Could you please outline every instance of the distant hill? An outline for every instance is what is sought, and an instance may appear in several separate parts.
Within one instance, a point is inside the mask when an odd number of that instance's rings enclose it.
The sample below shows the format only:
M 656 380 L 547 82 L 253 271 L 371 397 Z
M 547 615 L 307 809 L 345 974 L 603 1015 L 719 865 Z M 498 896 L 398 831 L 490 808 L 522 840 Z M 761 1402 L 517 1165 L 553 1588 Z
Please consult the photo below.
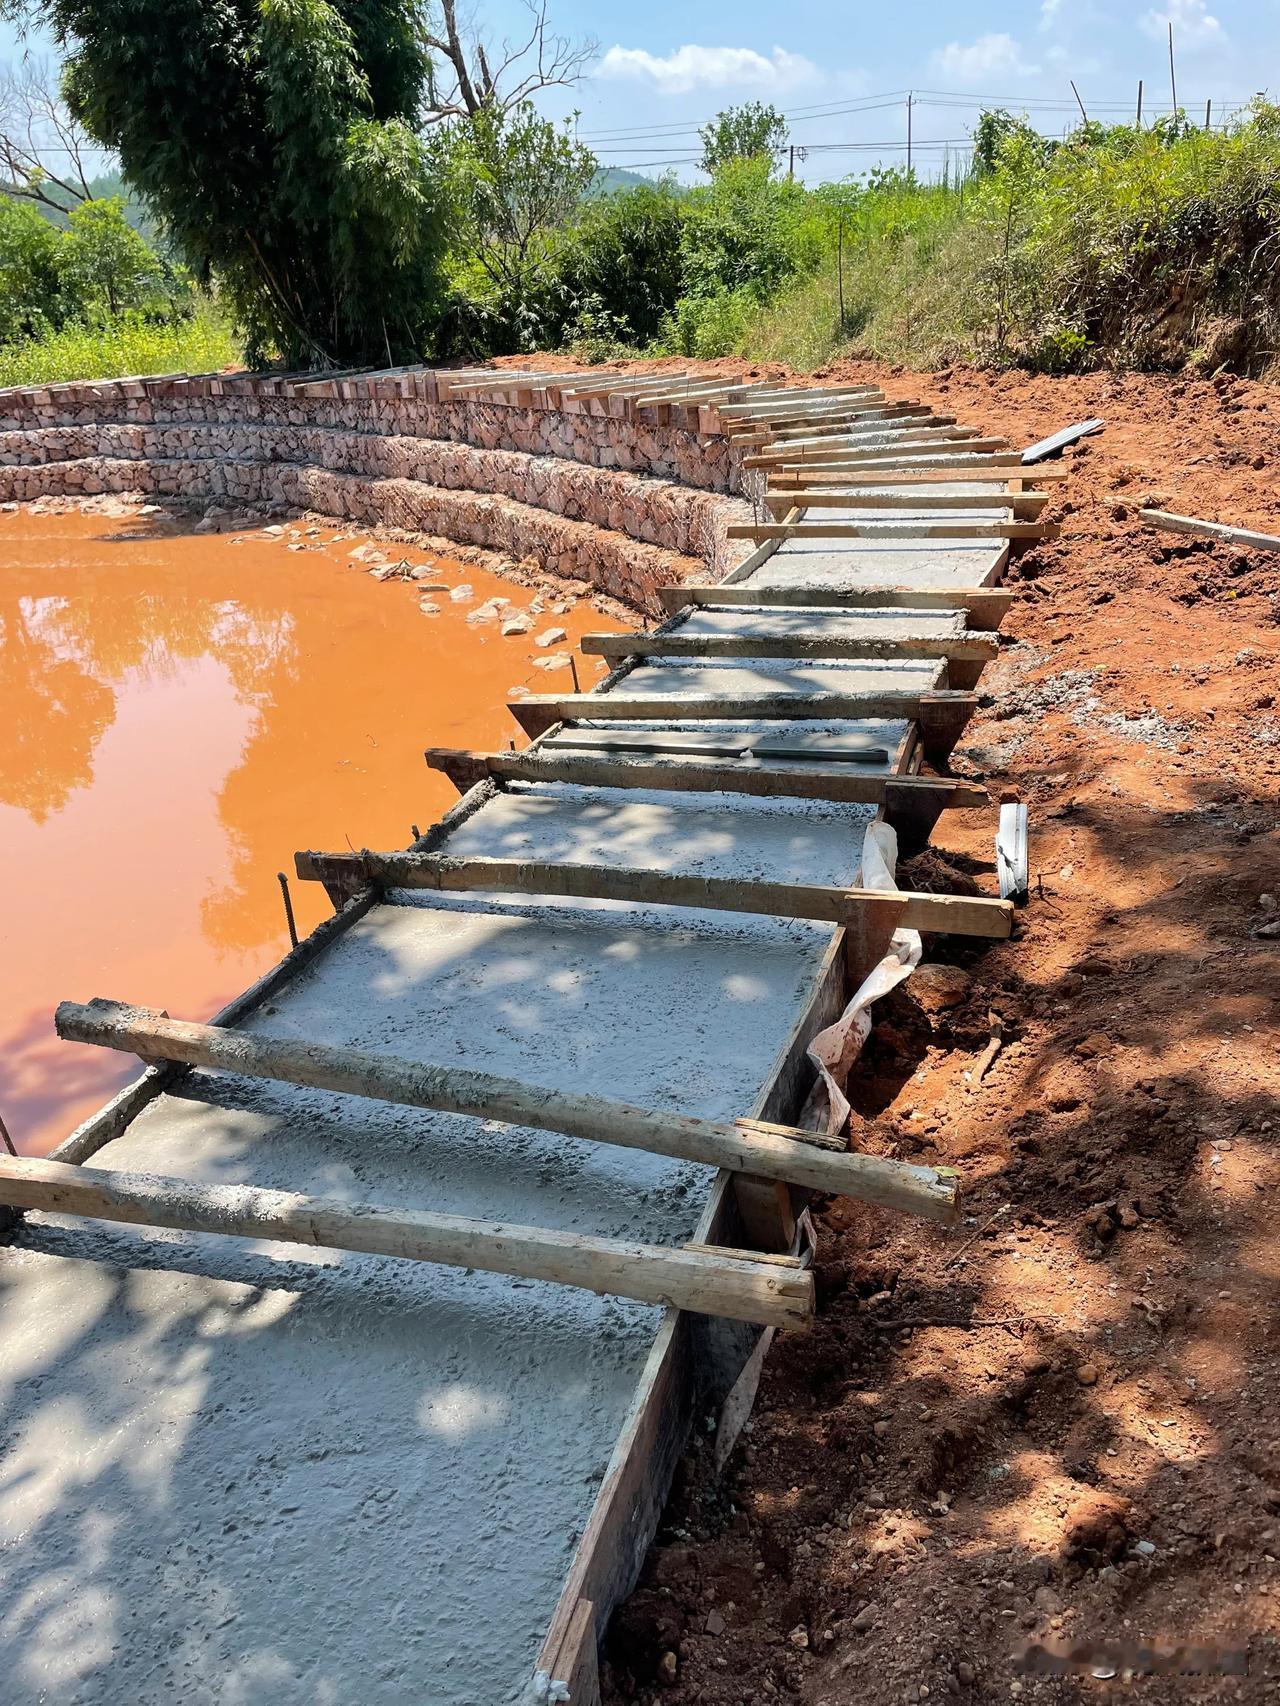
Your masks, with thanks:
M 587 191 L 588 196 L 603 196 L 622 190 L 643 186 L 653 187 L 656 182 L 653 178 L 622 168 L 606 167 L 598 170 Z
M 90 180 L 89 187 L 92 194 L 97 199 L 121 198 L 126 219 L 149 243 L 156 244 L 157 230 L 155 221 L 143 203 L 137 199 L 117 168 Z M 64 229 L 67 224 L 67 215 L 38 202 L 39 211 L 52 223 Z M 46 181 L 46 191 L 67 208 L 75 204 L 73 199 Z

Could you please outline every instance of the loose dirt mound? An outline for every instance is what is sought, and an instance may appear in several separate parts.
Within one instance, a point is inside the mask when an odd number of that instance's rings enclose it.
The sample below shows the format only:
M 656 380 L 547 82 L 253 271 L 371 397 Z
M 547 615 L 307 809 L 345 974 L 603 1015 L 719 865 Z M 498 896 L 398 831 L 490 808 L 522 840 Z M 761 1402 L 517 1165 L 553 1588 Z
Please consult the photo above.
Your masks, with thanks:
M 753 1420 L 718 1483 L 698 1450 L 688 1459 L 641 1587 L 614 1620 L 606 1698 L 733 1706 L 792 1698 L 822 1706 L 950 1699 L 1051 1701 L 1107 1697 L 1124 1679 L 1122 1655 L 1096 1665 L 1118 1682 L 1042 1679 L 1019 1669 L 1016 1655 L 1032 1642 L 1192 1643 L 1250 1653 L 1247 1678 L 1155 1677 L 1123 1691 L 1145 1701 L 1274 1700 L 1280 1668 L 1280 1328 L 1277 1324 L 1280 1046 L 1275 1021 L 1280 984 L 1280 558 L 1150 533 L 1135 518 L 1143 503 L 1280 533 L 1280 393 L 1256 383 L 911 374 L 846 363 L 825 378 L 875 378 L 1024 444 L 1088 414 L 1106 417 L 1106 433 L 1066 454 L 1073 477 L 1053 505 L 1064 535 L 1014 564 L 1021 595 L 1005 626 L 1014 643 L 982 679 L 983 707 L 955 764 L 1031 801 L 1033 898 L 1014 941 L 988 949 L 935 938 L 932 956 L 961 971 L 883 1005 L 867 1058 L 859 1106 L 866 1148 L 958 1167 L 971 1187 L 968 1230 L 946 1235 L 842 1201 L 820 1214 L 822 1314 L 815 1332 L 776 1343 Z M 991 884 L 991 815 L 944 818 L 932 849 L 903 872 L 911 888 Z M 1006 1039 L 981 1085 L 972 1076 L 995 1014 Z

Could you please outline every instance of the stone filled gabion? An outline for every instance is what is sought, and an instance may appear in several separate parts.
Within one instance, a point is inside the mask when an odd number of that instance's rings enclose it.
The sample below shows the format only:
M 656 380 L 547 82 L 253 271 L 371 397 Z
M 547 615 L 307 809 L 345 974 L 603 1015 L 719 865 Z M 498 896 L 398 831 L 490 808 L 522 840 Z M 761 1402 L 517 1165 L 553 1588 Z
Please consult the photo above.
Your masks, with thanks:
M 192 384 L 133 381 L 0 393 L 0 502 L 130 492 L 188 501 L 246 506 L 291 505 L 357 522 L 423 531 L 521 559 L 532 556 L 550 573 L 587 581 L 641 609 L 657 612 L 656 588 L 707 571 L 719 579 L 748 553 L 750 545 L 726 537 L 730 524 L 750 519 L 750 506 L 729 492 L 743 490 L 743 472 L 727 438 L 635 416 L 376 394 L 383 388 L 373 379 L 327 386 L 348 395 L 274 395 L 251 380 L 238 380 L 231 394 L 213 395 Z

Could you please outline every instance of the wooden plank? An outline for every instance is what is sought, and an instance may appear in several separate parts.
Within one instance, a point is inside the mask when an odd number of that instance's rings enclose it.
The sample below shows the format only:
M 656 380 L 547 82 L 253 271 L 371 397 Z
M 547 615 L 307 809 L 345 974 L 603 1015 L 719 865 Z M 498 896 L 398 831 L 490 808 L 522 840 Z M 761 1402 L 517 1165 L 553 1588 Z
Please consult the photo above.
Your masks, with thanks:
M 953 467 L 978 466 L 1015 468 L 1021 465 L 1020 455 L 1007 449 L 1007 441 L 1001 438 L 972 438 L 962 441 L 937 441 L 910 435 L 887 444 L 858 446 L 853 444 L 819 444 L 809 447 L 784 445 L 743 457 L 745 469 L 826 466 L 862 468 L 875 463 Z
M 659 588 L 659 598 L 666 612 L 673 614 L 688 606 L 708 608 L 774 607 L 843 610 L 872 609 L 967 610 L 971 627 L 995 628 L 1015 599 L 1013 592 L 984 588 L 918 588 L 894 586 L 839 589 L 820 586 L 771 588 L 723 583 L 687 584 Z
M 733 404 L 720 405 L 719 409 L 727 436 L 737 439 L 763 434 L 763 442 L 790 429 L 827 430 L 845 425 L 870 432 L 880 431 L 892 425 L 955 424 L 955 416 L 935 416 L 927 407 L 881 403 L 862 405 L 849 403 L 821 408 L 805 407 L 790 409 L 746 408 L 737 413 Z
M 1033 464 L 1061 452 L 1065 448 L 1083 438 L 1100 432 L 1106 423 L 1100 418 L 1091 418 L 1074 424 L 1034 444 L 1023 451 L 1020 461 L 1025 465 Z
M 767 539 L 912 539 L 1051 539 L 1059 537 L 1060 524 L 1035 522 L 973 520 L 964 522 L 854 522 L 832 521 L 731 524 L 725 531 L 729 539 L 749 539 L 760 543 Z
M 0 1201 L 19 1208 L 134 1224 L 351 1251 L 528 1278 L 765 1325 L 801 1326 L 814 1315 L 813 1275 L 749 1260 L 424 1211 L 403 1210 L 239 1185 L 195 1185 L 183 1179 L 0 1156 Z
M 635 1149 L 850 1196 L 944 1219 L 956 1213 L 955 1190 L 930 1170 L 832 1147 L 825 1135 L 744 1119 L 731 1124 L 634 1106 L 470 1070 L 444 1067 L 390 1055 L 183 1022 L 153 1010 L 107 1001 L 60 1004 L 55 1020 L 60 1037 L 157 1059 L 376 1100 L 557 1132 L 585 1141 Z M 431 855 L 400 855 L 418 861 Z
M 868 417 L 891 413 L 906 416 L 929 415 L 933 406 L 914 400 L 900 400 L 881 397 L 872 399 L 858 397 L 825 399 L 809 396 L 793 401 L 778 397 L 762 397 L 756 394 L 739 403 L 728 404 L 720 411 L 726 421 L 747 420 L 770 424 L 780 419 L 792 417 L 804 419 L 845 411 L 855 415 Z
M 898 778 L 824 766 L 815 753 L 813 765 L 780 768 L 759 762 L 711 760 L 692 763 L 678 757 L 600 757 L 546 748 L 524 754 L 489 754 L 427 749 L 427 763 L 449 775 L 461 792 L 486 776 L 525 783 L 570 784 L 591 787 L 726 792 L 765 797 L 786 797 L 880 805 L 915 796 L 937 802 L 940 809 L 990 805 L 991 798 L 984 788 L 950 779 L 913 777 Z
M 1272 552 L 1280 551 L 1280 536 L 1245 529 L 1152 509 L 1143 509 L 1139 517 L 1150 526 L 1158 530 L 1206 537 L 1243 548 Z
M 893 469 L 882 472 L 856 468 L 845 472 L 825 465 L 784 465 L 770 474 L 769 487 L 789 491 L 793 489 L 824 489 L 837 486 L 853 489 L 890 487 L 907 489 L 935 484 L 978 484 L 1011 487 L 1020 493 L 1023 482 L 1014 467 L 1004 460 L 994 467 L 986 467 L 987 458 L 974 457 L 973 465 L 961 472 L 926 464 L 913 468 Z M 1033 477 L 1039 485 L 1064 482 L 1071 476 L 1066 468 L 1042 468 Z
M 882 439 L 895 443 L 912 436 L 930 442 L 970 439 L 979 436 L 979 429 L 958 423 L 953 416 L 933 415 L 923 419 L 911 418 L 900 422 L 878 422 L 874 420 L 846 427 L 837 421 L 826 424 L 820 422 L 767 429 L 766 434 L 782 450 L 809 443 L 820 445 L 847 443 L 855 446 L 866 441 L 875 442 Z
M 540 734 L 557 722 L 589 720 L 684 721 L 690 719 L 760 720 L 775 719 L 919 719 L 924 705 L 930 701 L 951 706 L 968 718 L 976 708 L 976 697 L 970 693 L 930 690 L 884 689 L 874 693 L 788 692 L 733 695 L 691 692 L 680 695 L 627 696 L 622 694 L 531 695 L 508 701 L 508 709 L 530 736 Z
M 1011 934 L 1012 907 L 994 899 L 753 881 L 565 862 L 367 851 L 356 854 L 297 853 L 296 870 L 300 880 L 353 877 L 389 888 L 425 889 L 446 892 L 509 892 L 799 918 L 846 925 L 862 910 L 892 919 L 894 927 L 1000 939 Z
M 827 659 L 955 659 L 986 662 L 998 654 L 998 642 L 992 637 L 962 633 L 889 638 L 821 633 L 780 633 L 686 634 L 674 631 L 645 634 L 593 634 L 582 637 L 579 647 L 584 654 L 618 660 L 628 657 L 763 658 Z
M 1049 494 L 994 491 L 990 493 L 959 493 L 920 491 L 873 491 L 780 487 L 765 494 L 764 504 L 778 520 L 791 509 L 849 509 L 931 511 L 962 511 L 1007 509 L 1032 518 L 1049 502 Z

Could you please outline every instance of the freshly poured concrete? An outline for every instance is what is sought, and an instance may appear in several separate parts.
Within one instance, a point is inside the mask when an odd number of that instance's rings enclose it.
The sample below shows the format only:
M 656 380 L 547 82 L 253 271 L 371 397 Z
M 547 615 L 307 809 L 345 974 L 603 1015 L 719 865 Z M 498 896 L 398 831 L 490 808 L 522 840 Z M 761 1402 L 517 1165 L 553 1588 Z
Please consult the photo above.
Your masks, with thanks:
M 94 1226 L 33 1215 L 0 1262 L 0 1363 L 7 1458 L 0 1487 L 0 1663 L 6 1703 L 192 1701 L 505 1706 L 527 1683 L 573 1548 L 635 1393 L 661 1312 L 538 1283 L 270 1244 Z M 727 1119 L 748 1110 L 810 989 L 831 932 L 823 925 L 639 909 L 542 908 L 520 900 L 420 897 L 376 908 L 251 1022 L 254 1030 L 487 1069 L 544 1084 Z M 280 1085 L 199 1072 L 148 1108 L 91 1163 L 679 1244 L 694 1232 L 706 1198 L 707 1170 L 631 1151 Z M 564 856 L 831 883 L 852 879 L 863 812 L 697 796 L 682 800 L 557 787 L 498 798 L 453 833 L 447 851 Z
M 818 586 L 835 591 L 871 587 L 980 587 L 995 581 L 1007 558 L 1008 546 L 988 540 L 925 539 L 845 540 L 786 539 L 777 550 L 737 585 L 763 591 L 782 588 Z
M 675 632 L 686 637 L 750 635 L 764 633 L 771 636 L 818 635 L 832 638 L 867 639 L 890 642 L 921 637 L 947 637 L 964 631 L 963 612 L 942 610 L 916 611 L 897 609 L 846 611 L 835 609 L 767 606 L 735 607 L 721 609 L 696 606 L 688 618 L 681 621 Z
M 740 697 L 794 693 L 801 696 L 817 693 L 868 694 L 885 691 L 926 691 L 945 684 L 946 664 L 940 660 L 828 662 L 800 662 L 770 659 L 725 663 L 679 658 L 640 663 L 611 690 L 614 698 L 672 696 L 672 715 L 678 715 L 678 697 L 688 693 Z

